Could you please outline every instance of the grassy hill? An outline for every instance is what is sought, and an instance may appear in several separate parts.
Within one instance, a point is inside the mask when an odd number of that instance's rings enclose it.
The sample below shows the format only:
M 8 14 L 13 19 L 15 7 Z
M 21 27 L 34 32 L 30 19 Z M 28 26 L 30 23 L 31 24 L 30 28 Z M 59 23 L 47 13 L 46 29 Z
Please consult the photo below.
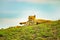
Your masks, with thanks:
M 60 40 L 60 20 L 56 20 L 58 21 L 53 21 L 53 22 L 49 24 L 45 23 L 40 24 L 36 25 L 28 26 L 20 26 L 12 27 L 5 29 L 0 29 L 0 40 Z

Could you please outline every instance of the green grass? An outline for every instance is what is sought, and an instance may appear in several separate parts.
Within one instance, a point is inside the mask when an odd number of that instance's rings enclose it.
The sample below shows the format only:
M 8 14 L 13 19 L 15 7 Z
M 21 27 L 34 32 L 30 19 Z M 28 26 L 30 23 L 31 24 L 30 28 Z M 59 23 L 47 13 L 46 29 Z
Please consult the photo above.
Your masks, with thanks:
M 0 40 L 60 40 L 60 20 L 56 21 L 55 21 L 49 24 L 45 23 L 40 24 L 36 25 L 28 26 L 24 26 L 20 27 L 19 25 L 19 28 L 15 27 L 11 27 L 6 29 L 0 29 Z

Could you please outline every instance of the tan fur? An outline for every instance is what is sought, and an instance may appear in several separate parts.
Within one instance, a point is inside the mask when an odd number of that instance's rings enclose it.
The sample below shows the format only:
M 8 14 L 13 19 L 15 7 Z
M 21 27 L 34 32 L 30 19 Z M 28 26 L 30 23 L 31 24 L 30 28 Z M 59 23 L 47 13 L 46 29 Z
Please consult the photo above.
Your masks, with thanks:
M 28 17 L 28 21 L 26 22 L 20 22 L 20 24 L 31 25 L 37 24 L 46 23 L 50 23 L 52 21 L 48 20 L 40 19 L 36 19 L 36 18 L 35 14 L 34 16 L 30 16 Z

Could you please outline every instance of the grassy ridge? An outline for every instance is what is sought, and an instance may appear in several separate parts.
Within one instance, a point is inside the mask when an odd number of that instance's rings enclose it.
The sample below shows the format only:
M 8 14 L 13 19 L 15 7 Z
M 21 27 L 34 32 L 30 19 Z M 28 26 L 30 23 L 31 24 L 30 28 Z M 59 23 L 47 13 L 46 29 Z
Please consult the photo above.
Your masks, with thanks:
M 55 21 L 49 24 L 45 23 L 40 24 L 36 25 L 28 26 L 21 26 L 23 27 L 17 26 L 19 27 L 15 26 L 17 27 L 12 27 L 5 29 L 0 29 L 0 40 L 60 40 L 60 20 L 56 21 Z

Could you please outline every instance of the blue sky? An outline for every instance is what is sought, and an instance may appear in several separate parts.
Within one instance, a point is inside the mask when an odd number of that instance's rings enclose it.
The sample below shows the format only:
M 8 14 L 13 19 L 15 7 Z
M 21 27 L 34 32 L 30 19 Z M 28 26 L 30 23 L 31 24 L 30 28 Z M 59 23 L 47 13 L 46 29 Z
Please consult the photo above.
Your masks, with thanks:
M 19 25 L 19 22 L 22 21 L 27 21 L 27 17 L 30 15 L 34 15 L 34 13 L 37 17 L 38 18 L 42 18 L 46 19 L 55 20 L 60 19 L 60 0 L 0 0 L 0 28 L 5 28 L 11 26 Z

